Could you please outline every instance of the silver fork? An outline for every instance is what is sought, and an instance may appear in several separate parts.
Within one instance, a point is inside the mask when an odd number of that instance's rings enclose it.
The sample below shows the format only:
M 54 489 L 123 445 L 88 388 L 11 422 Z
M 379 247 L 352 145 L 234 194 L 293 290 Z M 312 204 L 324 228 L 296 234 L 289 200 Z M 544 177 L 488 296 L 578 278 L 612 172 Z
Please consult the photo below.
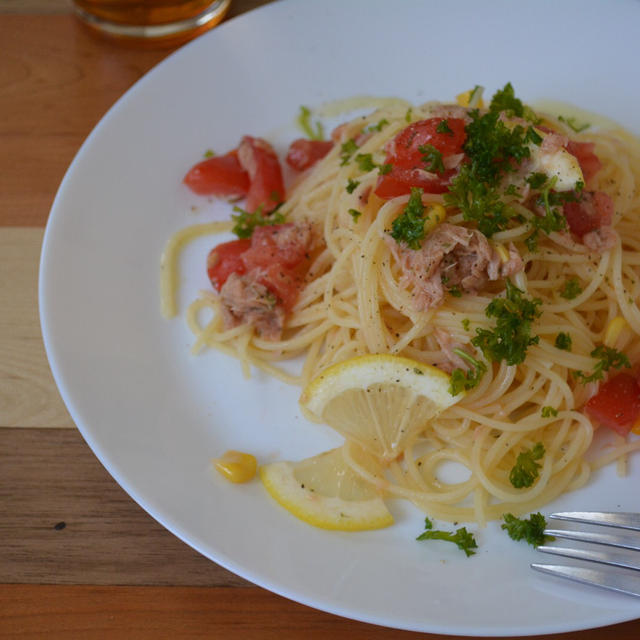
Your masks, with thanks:
M 640 536 L 640 513 L 598 512 L 560 512 L 549 515 L 548 518 L 586 525 L 597 525 L 596 530 L 588 531 L 573 528 L 563 529 L 545 529 L 544 533 L 557 539 L 565 539 L 587 544 L 583 547 L 565 546 L 561 543 L 537 546 L 538 551 L 597 564 L 594 569 L 588 564 L 576 564 L 564 565 L 533 563 L 530 567 L 541 572 L 563 577 L 579 582 L 604 588 L 640 597 Z M 605 527 L 612 528 L 614 532 L 596 531 Z M 621 551 L 612 550 L 608 548 L 621 549 Z

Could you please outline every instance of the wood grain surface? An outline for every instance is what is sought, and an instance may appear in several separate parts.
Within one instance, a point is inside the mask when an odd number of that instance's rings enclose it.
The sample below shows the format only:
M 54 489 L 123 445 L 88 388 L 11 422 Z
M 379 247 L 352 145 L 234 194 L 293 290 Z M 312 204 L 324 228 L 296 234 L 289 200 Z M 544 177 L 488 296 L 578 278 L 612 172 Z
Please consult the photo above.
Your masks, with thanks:
M 87 638 L 177 638 L 378 639 L 419 637 L 413 633 L 396 631 L 341 618 L 297 604 L 252 585 L 195 552 L 152 519 L 108 475 L 75 428 L 57 390 L 46 360 L 39 324 L 37 286 L 40 249 L 48 214 L 60 181 L 81 144 L 109 107 L 140 77 L 172 50 L 135 50 L 96 38 L 73 17 L 69 0 L 1 0 L 0 5 L 0 293 L 0 638 Z M 640 639 L 640 620 L 607 628 L 555 636 L 567 640 Z M 234 0 L 229 18 L 266 3 L 266 0 Z M 426 640 L 443 640 L 448 636 L 421 634 Z

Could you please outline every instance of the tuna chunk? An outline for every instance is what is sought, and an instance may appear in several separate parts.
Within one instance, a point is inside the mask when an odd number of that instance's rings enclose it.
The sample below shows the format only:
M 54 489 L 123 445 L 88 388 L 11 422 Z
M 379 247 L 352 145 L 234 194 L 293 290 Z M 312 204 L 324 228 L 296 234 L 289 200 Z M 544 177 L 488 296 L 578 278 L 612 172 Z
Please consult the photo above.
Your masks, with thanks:
M 440 305 L 443 301 L 446 291 L 454 288 L 464 293 L 477 294 L 486 287 L 487 283 L 517 272 L 523 268 L 523 263 L 513 244 L 509 248 L 509 261 L 502 263 L 499 255 L 481 232 L 460 226 L 443 223 L 427 236 L 419 250 L 413 250 L 389 237 L 388 242 L 394 256 L 403 268 L 403 284 L 413 286 L 414 305 L 417 310 L 426 311 Z
M 259 282 L 259 270 L 256 269 L 249 273 L 243 274 L 232 273 L 228 278 L 220 291 L 225 327 L 231 328 L 241 324 L 251 324 L 264 339 L 275 340 L 280 338 L 284 326 L 285 312 L 283 306 L 277 303 L 275 295 Z

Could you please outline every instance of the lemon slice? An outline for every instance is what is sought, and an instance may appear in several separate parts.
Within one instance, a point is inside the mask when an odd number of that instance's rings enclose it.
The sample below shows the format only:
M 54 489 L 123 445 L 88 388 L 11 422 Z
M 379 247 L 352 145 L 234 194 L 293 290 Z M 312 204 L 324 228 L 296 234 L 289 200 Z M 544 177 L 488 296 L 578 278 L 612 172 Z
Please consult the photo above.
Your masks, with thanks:
M 285 461 L 263 465 L 259 471 L 261 480 L 271 496 L 292 514 L 307 523 L 321 528 L 345 531 L 358 531 L 383 528 L 393 524 L 393 518 L 386 507 L 378 489 L 355 473 L 344 460 L 342 448 L 338 448 L 298 462 Z M 368 471 L 382 478 L 382 473 L 372 460 L 364 461 L 358 461 L 368 467 Z
M 309 417 L 326 423 L 340 433 L 348 440 L 355 442 L 368 451 L 386 460 L 395 459 L 417 433 L 423 430 L 431 419 L 445 409 L 458 401 L 463 395 L 452 396 L 449 391 L 450 377 L 437 368 L 407 358 L 384 354 L 356 357 L 329 367 L 313 380 L 302 393 L 300 400 L 301 407 Z

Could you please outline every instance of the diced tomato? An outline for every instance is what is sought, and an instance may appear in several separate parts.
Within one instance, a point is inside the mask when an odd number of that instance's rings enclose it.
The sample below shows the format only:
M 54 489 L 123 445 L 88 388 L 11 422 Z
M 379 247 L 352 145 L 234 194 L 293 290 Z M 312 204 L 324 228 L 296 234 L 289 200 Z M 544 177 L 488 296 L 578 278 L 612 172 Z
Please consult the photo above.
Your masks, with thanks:
M 417 168 L 426 169 L 422 158 L 424 154 L 419 148 L 425 145 L 432 145 L 445 157 L 449 155 L 460 153 L 466 137 L 464 120 L 457 118 L 449 118 L 435 117 L 413 123 L 401 131 L 388 146 L 387 162 L 407 168 Z M 451 132 L 438 132 L 438 128 L 448 127 Z
M 249 189 L 249 175 L 242 167 L 238 159 L 237 151 L 234 150 L 224 155 L 211 157 L 196 164 L 188 171 L 183 181 L 194 193 L 201 195 L 211 195 L 221 197 L 242 197 L 246 195 Z
M 428 173 L 428 165 L 423 160 L 424 152 L 419 149 L 424 145 L 431 145 L 442 154 L 443 159 L 451 155 L 462 153 L 466 137 L 464 120 L 457 118 L 445 118 L 437 117 L 413 123 L 401 131 L 387 146 L 386 163 L 392 166 L 391 171 L 379 177 L 375 191 L 376 196 L 386 199 L 410 193 L 412 187 L 422 188 L 425 193 L 442 193 L 447 190 L 450 180 L 456 172 L 454 168 L 439 174 Z M 445 128 L 444 121 L 450 132 L 437 130 Z
M 637 379 L 632 375 L 624 372 L 618 374 L 600 386 L 598 393 L 586 403 L 585 410 L 598 423 L 611 429 L 622 435 L 626 435 L 640 415 L 640 386 Z
M 269 143 L 262 139 L 244 135 L 238 149 L 238 156 L 240 163 L 249 175 L 249 187 L 245 207 L 248 212 L 255 212 L 260 206 L 264 214 L 270 213 L 284 200 L 284 186 L 281 168 L 277 155 Z
M 308 243 L 292 222 L 279 225 L 268 225 L 255 228 L 251 239 L 241 239 L 220 244 L 210 252 L 207 262 L 207 271 L 213 286 L 219 291 L 232 273 L 241 275 L 252 271 L 257 272 L 257 280 L 276 296 L 287 312 L 291 310 L 303 285 L 303 277 L 309 264 Z
M 333 141 L 312 140 L 301 138 L 293 141 L 290 146 L 286 158 L 286 163 L 296 171 L 302 171 L 309 168 L 329 153 L 333 145 Z
M 384 175 L 379 176 L 374 194 L 385 200 L 402 195 L 411 194 L 411 187 L 417 187 L 422 189 L 424 193 L 437 194 L 446 192 L 451 178 L 456 172 L 455 170 L 450 170 L 440 175 L 434 177 L 430 174 L 426 174 L 421 170 L 404 168 L 393 164 L 391 171 Z
M 597 230 L 603 226 L 611 224 L 614 212 L 614 205 L 613 201 L 609 195 L 603 192 L 594 192 L 588 191 L 583 193 L 579 201 L 575 202 L 568 202 L 563 205 L 563 212 L 568 224 L 570 231 L 580 239 L 587 233 Z
M 566 147 L 567 151 L 576 157 L 580 165 L 586 184 L 595 176 L 600 169 L 602 165 L 601 161 L 594 152 L 595 143 L 585 142 L 569 141 Z
M 210 280 L 215 289 L 219 291 L 231 274 L 235 272 L 241 275 L 246 272 L 246 267 L 241 257 L 251 245 L 250 239 L 239 239 L 221 244 L 211 250 L 207 258 L 207 272 Z
M 272 264 L 267 267 L 260 269 L 260 274 L 257 280 L 262 284 L 278 298 L 286 312 L 291 311 L 295 303 L 302 288 L 303 282 L 302 278 L 294 271 L 279 264 Z
M 275 263 L 290 269 L 295 268 L 303 262 L 307 255 L 307 247 L 305 243 L 301 242 L 296 227 L 292 222 L 278 225 L 267 225 L 255 228 L 251 240 L 251 246 L 242 256 L 243 262 L 248 270 L 258 267 L 266 267 Z

